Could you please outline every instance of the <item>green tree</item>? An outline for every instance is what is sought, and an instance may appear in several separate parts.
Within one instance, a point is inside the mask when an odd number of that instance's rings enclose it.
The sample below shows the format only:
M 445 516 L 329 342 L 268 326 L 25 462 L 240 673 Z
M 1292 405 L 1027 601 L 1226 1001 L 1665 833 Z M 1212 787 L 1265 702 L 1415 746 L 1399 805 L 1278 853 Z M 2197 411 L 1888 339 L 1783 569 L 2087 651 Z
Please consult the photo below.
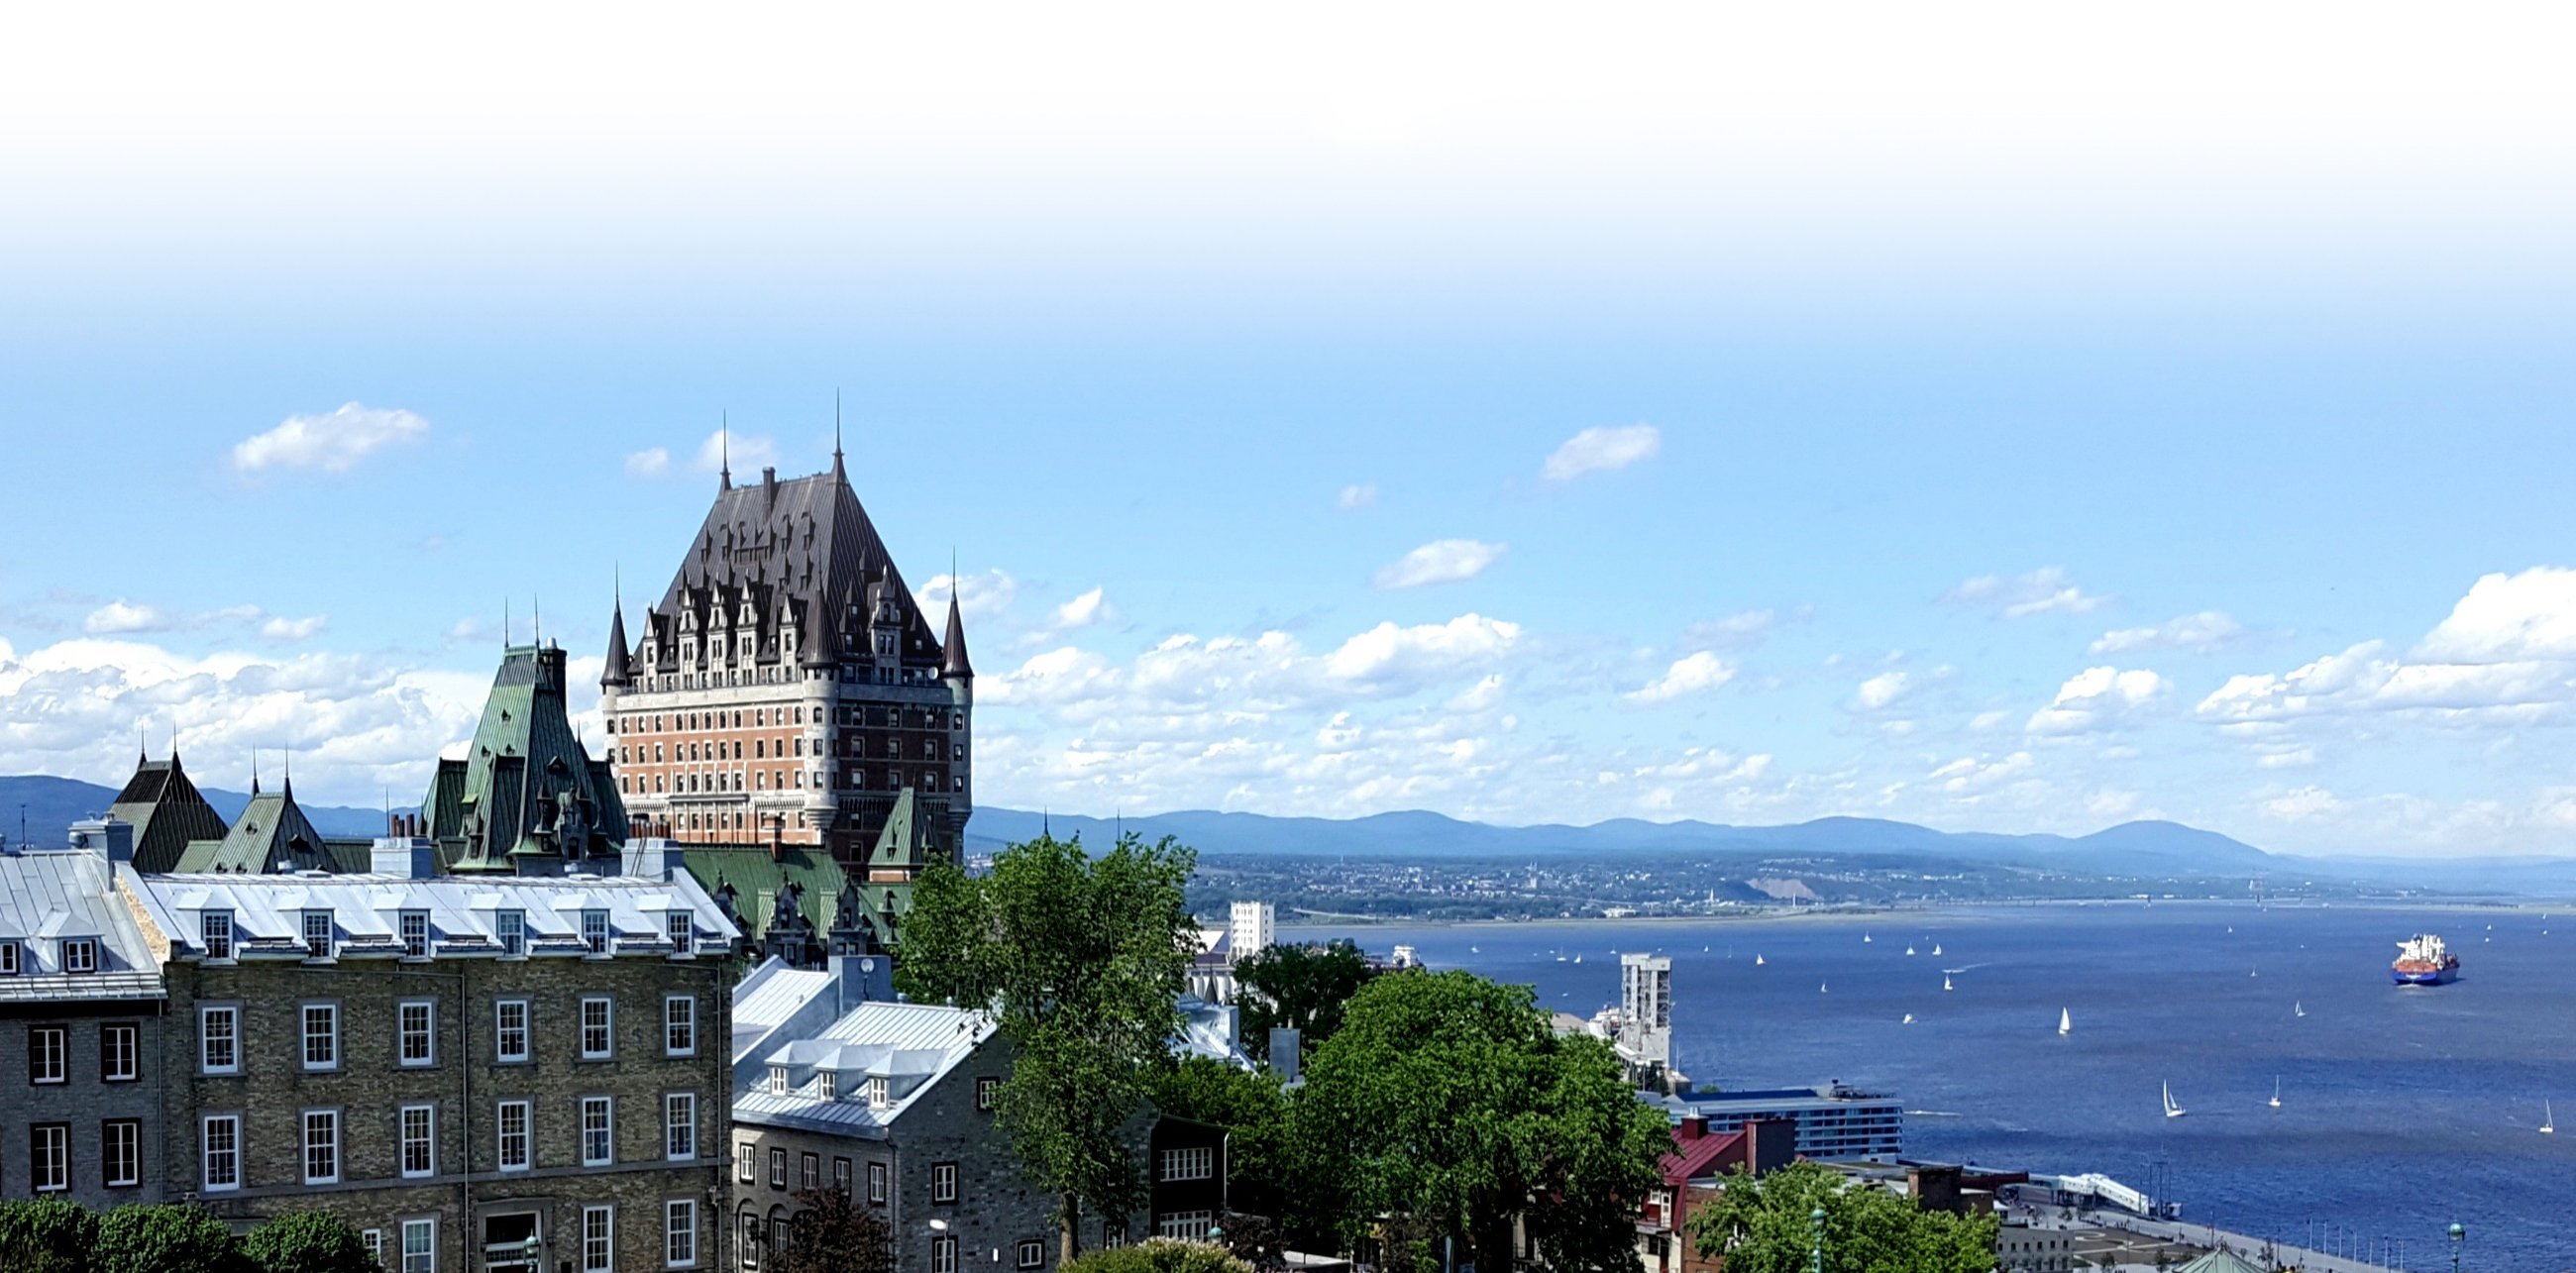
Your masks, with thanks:
M 1253 1273 L 1251 1266 L 1215 1244 L 1155 1238 L 1131 1246 L 1091 1252 L 1064 1266 L 1064 1273 Z
M 1807 1273 L 1815 1231 L 1810 1215 L 1822 1208 L 1824 1267 L 1827 1273 L 1985 1273 L 1994 1267 L 1997 1222 L 1992 1216 L 1968 1217 L 1919 1208 L 1912 1199 L 1874 1187 L 1848 1187 L 1844 1176 L 1815 1164 L 1801 1162 L 1757 1179 L 1740 1169 L 1726 1178 L 1722 1192 L 1712 1201 L 1698 1206 L 1688 1223 L 1689 1236 L 1703 1258 L 1723 1258 L 1728 1273 Z
M 377 1273 L 381 1265 L 366 1249 L 359 1233 L 335 1213 L 317 1210 L 285 1213 L 257 1226 L 242 1242 L 242 1251 L 262 1273 Z
M 894 1273 L 892 1228 L 875 1211 L 855 1205 L 845 1192 L 803 1189 L 794 1198 L 803 1209 L 791 1219 L 789 1248 L 771 1262 L 772 1273 Z
M 0 1202 L 0 1269 L 15 1273 L 22 1268 L 30 1273 L 86 1273 L 96 1241 L 98 1220 L 89 1210 L 63 1197 Z
M 1279 1079 L 1269 1072 L 1249 1072 L 1210 1057 L 1190 1056 L 1148 1072 L 1146 1090 L 1156 1109 L 1161 1113 L 1227 1128 L 1228 1197 L 1234 1210 L 1282 1219 L 1283 1213 L 1288 1102 Z M 1230 1235 L 1237 1227 L 1230 1219 L 1227 1224 Z
M 100 1217 L 90 1273 L 172 1273 L 175 1269 L 195 1273 L 259 1273 L 229 1228 L 202 1208 L 179 1204 L 130 1204 L 116 1207 Z
M 1176 1004 L 1196 949 L 1196 925 L 1182 898 L 1196 855 L 1169 837 L 1151 846 L 1131 832 L 1095 859 L 1078 842 L 1044 837 L 1002 850 L 988 875 L 971 877 L 952 863 L 935 863 L 915 884 L 913 906 L 898 930 L 896 976 L 907 996 L 987 1009 L 1013 1048 L 1013 1071 L 997 1093 L 996 1114 L 1031 1178 L 1059 1198 L 1060 1264 L 1075 1259 L 1083 1210 L 1124 1217 L 1147 1197 L 1125 1128 L 1143 1104 L 1145 1071 L 1167 1062 L 1182 1023 Z
M 1245 1050 L 1257 1060 L 1268 1061 L 1269 1029 L 1289 1026 L 1301 1031 L 1301 1049 L 1308 1055 L 1339 1028 L 1348 1000 L 1374 975 L 1366 955 L 1350 939 L 1338 939 L 1327 944 L 1274 945 L 1239 960 L 1234 971 L 1238 984 L 1252 993 L 1240 994 Z
M 1608 1046 L 1595 1038 L 1555 1036 L 1528 986 L 1505 986 L 1459 971 L 1376 978 L 1351 999 L 1342 1027 L 1316 1051 L 1289 1115 L 1297 1179 L 1318 1190 L 1316 1211 L 1336 1218 L 1344 1238 L 1374 1224 L 1404 1240 L 1385 1260 L 1390 1269 L 1455 1241 L 1458 1257 L 1495 1271 L 1514 1268 L 1513 1221 L 1519 1217 L 1548 1265 L 1565 1273 L 1628 1273 L 1638 1267 L 1633 1248 L 1636 1208 L 1658 1179 L 1657 1162 L 1672 1146 L 1664 1116 L 1636 1100 Z

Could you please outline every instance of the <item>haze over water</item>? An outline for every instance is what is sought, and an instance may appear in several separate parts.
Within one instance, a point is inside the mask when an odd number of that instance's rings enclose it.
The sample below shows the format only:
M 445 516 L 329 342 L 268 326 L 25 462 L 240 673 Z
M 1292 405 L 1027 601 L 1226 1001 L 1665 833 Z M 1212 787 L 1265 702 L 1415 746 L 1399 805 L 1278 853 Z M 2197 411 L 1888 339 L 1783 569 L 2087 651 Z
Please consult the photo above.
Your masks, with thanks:
M 1907 1156 L 2054 1173 L 2102 1171 L 2143 1189 L 2161 1162 L 2187 1219 L 2306 1245 L 2315 1223 L 2404 1240 L 2408 1266 L 2448 1267 L 2442 1232 L 2455 1219 L 2471 1230 L 2465 1268 L 2540 1273 L 2569 1263 L 2576 1134 L 2538 1135 L 2544 1097 L 2576 1110 L 2576 913 L 2474 909 L 2264 909 L 2235 903 L 1997 907 L 1825 919 L 1283 928 L 1283 941 L 1350 935 L 1375 952 L 1410 943 L 1428 963 L 1537 986 L 1543 1005 L 1584 1016 L 1617 999 L 1617 951 L 1650 950 L 1673 957 L 1677 1063 L 1702 1089 L 1801 1086 L 1836 1078 L 1903 1097 Z M 2432 990 L 2393 987 L 2386 971 L 2397 941 L 2417 931 L 2442 934 L 2465 963 L 2461 982 Z M 2187 1117 L 2163 1118 L 2159 1087 L 2169 1081 Z M 2057 1035 L 2060 1009 L 2072 1013 L 2073 1033 Z M 2268 1108 L 2277 1076 L 2283 1107 Z

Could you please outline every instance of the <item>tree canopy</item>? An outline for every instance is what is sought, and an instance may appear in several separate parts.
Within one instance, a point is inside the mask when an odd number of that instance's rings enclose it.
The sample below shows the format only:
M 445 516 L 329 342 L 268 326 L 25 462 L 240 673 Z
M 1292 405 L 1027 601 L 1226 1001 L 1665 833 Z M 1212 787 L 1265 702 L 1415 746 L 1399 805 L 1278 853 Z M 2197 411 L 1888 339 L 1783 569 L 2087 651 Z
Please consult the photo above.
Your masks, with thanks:
M 256 1273 L 257 1268 L 243 1252 L 240 1243 L 228 1226 L 198 1206 L 127 1204 L 113 1208 L 99 1217 L 94 1254 L 87 1267 L 94 1273 L 164 1273 L 181 1268 L 196 1273 Z
M 1257 1060 L 1268 1061 L 1269 1030 L 1276 1026 L 1299 1029 L 1303 1051 L 1309 1054 L 1340 1027 L 1347 1002 L 1374 975 L 1370 963 L 1356 943 L 1346 938 L 1319 945 L 1274 945 L 1239 959 L 1235 967 L 1236 982 L 1251 993 L 1240 994 L 1244 1049 Z
M 1824 1212 L 1823 1266 L 1827 1273 L 1986 1273 L 1994 1266 L 1997 1220 L 1921 1209 L 1912 1199 L 1873 1187 L 1847 1188 L 1844 1177 L 1816 1164 L 1802 1162 L 1758 1178 L 1737 1169 L 1714 1200 L 1698 1205 L 1687 1223 L 1690 1237 L 1702 1257 L 1722 1257 L 1729 1273 L 1807 1273 L 1815 1231 L 1811 1214 L 1820 1207 Z
M 1156 1109 L 1165 1114 L 1228 1128 L 1229 1199 L 1233 1211 L 1281 1218 L 1288 1172 L 1286 1148 L 1288 1101 L 1279 1078 L 1268 1072 L 1250 1072 L 1208 1057 L 1189 1056 L 1148 1073 L 1147 1092 Z
M 377 1273 L 377 1260 L 367 1252 L 360 1234 L 338 1215 L 323 1211 L 306 1211 L 283 1214 L 256 1227 L 243 1240 L 243 1252 L 265 1273 Z
M 1196 924 L 1182 897 L 1196 854 L 1168 836 L 1151 846 L 1131 832 L 1096 859 L 1074 841 L 1046 836 L 1002 850 L 988 875 L 971 876 L 952 863 L 935 863 L 916 882 L 912 908 L 897 930 L 896 973 L 899 987 L 916 1000 L 944 1001 L 991 1012 L 1013 1052 L 1013 1071 L 996 1095 L 997 1116 L 1033 1181 L 1057 1195 L 1062 1261 L 1074 1259 L 1082 1210 L 1121 1217 L 1135 1211 L 1147 1196 L 1124 1127 L 1142 1106 L 1146 1070 L 1167 1063 L 1182 1022 L 1176 1004 L 1196 952 Z
M 770 1260 L 771 1273 L 894 1273 L 893 1230 L 875 1209 L 860 1207 L 845 1191 L 807 1189 L 793 1195 L 801 1208 L 791 1220 L 789 1246 Z
M 1513 1220 L 1518 1216 L 1549 1266 L 1567 1273 L 1629 1273 L 1638 1267 L 1634 1249 L 1635 1208 L 1657 1181 L 1656 1163 L 1672 1144 L 1665 1117 L 1636 1100 L 1608 1046 L 1595 1038 L 1555 1036 L 1530 987 L 1501 985 L 1462 971 L 1376 977 L 1350 999 L 1341 1026 L 1312 1056 L 1305 1088 L 1290 1105 L 1290 1132 L 1301 1178 L 1328 1192 L 1317 1204 L 1351 1238 L 1373 1224 L 1421 1249 L 1450 1238 L 1483 1269 L 1513 1269 Z M 1392 1249 L 1384 1263 L 1397 1268 L 1409 1261 Z

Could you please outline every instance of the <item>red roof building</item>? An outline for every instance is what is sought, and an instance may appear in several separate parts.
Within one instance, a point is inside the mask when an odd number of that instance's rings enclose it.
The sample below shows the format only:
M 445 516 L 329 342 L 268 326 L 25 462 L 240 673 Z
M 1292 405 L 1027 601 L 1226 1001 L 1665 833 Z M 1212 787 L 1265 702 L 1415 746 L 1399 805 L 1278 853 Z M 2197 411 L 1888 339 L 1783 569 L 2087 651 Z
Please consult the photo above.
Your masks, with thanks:
M 1748 1120 L 1737 1130 L 1713 1134 L 1702 1117 L 1687 1117 L 1674 1129 L 1675 1150 L 1660 1160 L 1661 1180 L 1643 1205 L 1637 1223 L 1638 1255 L 1647 1273 L 1716 1273 L 1721 1261 L 1698 1256 L 1686 1228 L 1692 1208 L 1713 1198 L 1722 1188 L 1722 1179 L 1740 1166 L 1758 1177 L 1795 1161 L 1796 1125 L 1789 1119 Z

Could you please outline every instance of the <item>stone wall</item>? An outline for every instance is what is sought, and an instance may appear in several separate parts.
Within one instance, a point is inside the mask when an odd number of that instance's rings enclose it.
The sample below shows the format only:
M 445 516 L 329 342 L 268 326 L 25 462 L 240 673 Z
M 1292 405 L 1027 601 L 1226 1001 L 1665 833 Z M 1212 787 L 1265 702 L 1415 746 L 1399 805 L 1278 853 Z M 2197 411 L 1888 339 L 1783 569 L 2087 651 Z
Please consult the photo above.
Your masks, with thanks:
M 163 1052 L 164 1005 L 158 1001 L 63 1000 L 11 1003 L 0 1009 L 0 1194 L 20 1198 L 33 1193 L 32 1128 L 40 1124 L 68 1124 L 70 1189 L 63 1195 L 96 1210 L 126 1203 L 164 1201 L 161 1148 L 167 1082 L 156 1060 Z M 132 1120 L 140 1123 L 139 1183 L 113 1189 L 106 1184 L 104 1140 L 109 1120 Z M 65 1083 L 38 1085 L 30 1081 L 31 1028 L 63 1028 L 67 1045 Z M 103 1078 L 102 1031 L 111 1024 L 135 1027 L 140 1046 L 136 1080 L 110 1083 Z

